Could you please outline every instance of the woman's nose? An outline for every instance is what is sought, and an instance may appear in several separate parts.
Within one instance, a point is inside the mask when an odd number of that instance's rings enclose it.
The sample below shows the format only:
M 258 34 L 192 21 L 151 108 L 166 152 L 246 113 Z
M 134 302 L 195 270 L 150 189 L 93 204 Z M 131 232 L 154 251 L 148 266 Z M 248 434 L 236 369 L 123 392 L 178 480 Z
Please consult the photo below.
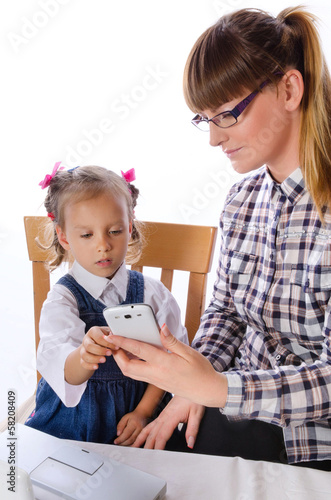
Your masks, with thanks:
M 221 144 L 226 141 L 227 135 L 224 129 L 221 128 L 216 125 L 211 121 L 209 123 L 209 141 L 210 145 L 214 147 L 223 145 Z

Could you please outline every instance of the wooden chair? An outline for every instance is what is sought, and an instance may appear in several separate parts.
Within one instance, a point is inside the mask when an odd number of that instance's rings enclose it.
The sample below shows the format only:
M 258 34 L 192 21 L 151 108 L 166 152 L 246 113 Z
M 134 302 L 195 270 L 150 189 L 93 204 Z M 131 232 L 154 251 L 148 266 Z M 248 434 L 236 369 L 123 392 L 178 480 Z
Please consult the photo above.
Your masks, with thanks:
M 143 273 L 144 267 L 155 267 L 161 269 L 161 280 L 168 289 L 172 289 L 174 270 L 186 271 L 190 273 L 188 286 L 185 322 L 190 343 L 196 333 L 205 304 L 205 299 L 207 276 L 211 268 L 217 233 L 217 227 L 176 224 L 153 222 L 143 222 L 143 229 L 146 239 L 146 243 L 140 260 L 130 267 Z M 39 324 L 41 308 L 50 288 L 50 274 L 45 265 L 49 257 L 48 251 L 40 248 L 36 242 L 36 238 L 44 241 L 43 233 L 47 217 L 37 216 L 26 216 L 24 220 L 29 258 L 32 263 L 35 330 L 35 342 L 37 350 L 39 342 Z M 24 405 L 18 417 L 19 421 L 24 421 L 32 410 L 34 397 Z M 40 377 L 38 372 L 37 376 L 39 381 Z
M 217 232 L 217 227 L 150 222 L 144 222 L 144 231 L 146 235 L 147 243 L 140 260 L 130 267 L 143 273 L 143 267 L 153 267 L 161 269 L 160 281 L 171 291 L 175 269 L 189 272 L 189 280 L 185 316 L 185 324 L 188 334 L 190 344 L 191 343 L 199 326 L 201 316 L 204 310 L 207 279 L 207 275 L 210 271 L 215 247 Z
M 190 343 L 198 328 L 201 315 L 204 310 L 207 276 L 211 268 L 217 233 L 217 227 L 176 224 L 153 222 L 143 222 L 146 245 L 139 261 L 130 267 L 135 270 L 142 272 L 144 267 L 155 267 L 161 269 L 160 281 L 171 291 L 172 287 L 174 270 L 186 271 L 190 273 L 188 289 L 185 321 Z M 48 258 L 48 252 L 39 247 L 36 242 L 36 237 L 43 241 L 43 230 L 47 217 L 33 216 L 24 218 L 29 258 L 32 262 L 34 301 L 35 335 L 36 349 L 39 343 L 39 324 L 41 308 L 50 288 L 50 275 L 45 265 Z

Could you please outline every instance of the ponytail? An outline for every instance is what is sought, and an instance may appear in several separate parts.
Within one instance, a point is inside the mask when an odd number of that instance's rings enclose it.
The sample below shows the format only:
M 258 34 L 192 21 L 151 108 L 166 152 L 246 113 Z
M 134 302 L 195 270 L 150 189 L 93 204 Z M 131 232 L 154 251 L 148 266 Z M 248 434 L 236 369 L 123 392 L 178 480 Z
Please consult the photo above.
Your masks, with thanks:
M 302 68 L 298 67 L 302 74 L 304 82 L 304 92 L 302 102 L 302 112 L 299 151 L 300 164 L 307 187 L 322 218 L 324 209 L 327 205 L 331 210 L 331 83 L 330 76 L 322 50 L 319 35 L 315 25 L 317 20 L 312 14 L 290 7 L 279 14 L 278 19 L 284 23 L 290 32 L 289 38 L 292 42 L 292 46 L 301 47 L 302 61 Z
M 187 104 L 196 114 L 206 109 L 216 108 L 236 97 L 240 97 L 248 88 L 253 92 L 263 80 L 270 80 L 276 85 L 289 68 L 294 68 L 302 73 L 304 84 L 300 131 L 299 154 L 300 165 L 306 185 L 322 219 L 326 207 L 331 208 L 331 87 L 330 75 L 322 51 L 315 16 L 298 7 L 283 10 L 276 18 L 261 10 L 255 9 L 242 9 L 222 17 L 201 35 L 191 50 L 184 70 L 184 94 Z

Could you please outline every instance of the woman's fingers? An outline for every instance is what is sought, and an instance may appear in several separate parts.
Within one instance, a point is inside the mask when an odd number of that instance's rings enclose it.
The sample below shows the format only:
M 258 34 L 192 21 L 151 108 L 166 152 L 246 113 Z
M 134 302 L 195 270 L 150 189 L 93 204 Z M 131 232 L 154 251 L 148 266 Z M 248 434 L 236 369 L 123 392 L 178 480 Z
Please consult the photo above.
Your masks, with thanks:
M 164 324 L 161 330 L 161 340 L 165 350 L 160 349 L 156 347 L 139 341 L 111 335 L 111 342 L 120 349 L 113 351 L 113 356 L 124 375 L 134 379 L 147 382 L 167 391 L 187 399 L 193 402 L 207 406 L 223 407 L 226 403 L 227 391 L 227 380 L 225 375 L 216 372 L 207 358 L 197 351 L 175 338 Z M 125 350 L 134 355 L 135 359 L 130 359 Z
M 143 444 L 145 448 L 154 449 L 164 449 L 168 440 L 169 440 L 179 423 L 187 423 L 186 438 L 187 444 L 190 448 L 194 447 L 195 440 L 199 429 L 199 426 L 205 410 L 204 406 L 197 405 L 185 399 L 175 396 L 168 404 L 158 417 L 145 427 L 140 433 L 134 442 L 133 447 L 141 447 Z
M 110 343 L 117 348 L 120 348 L 131 353 L 137 358 L 150 362 L 164 358 L 162 349 L 140 341 L 112 335 L 104 338 Z M 192 349 L 178 340 L 177 338 L 173 336 L 165 324 L 161 329 L 161 341 L 166 350 L 179 355 L 184 358 L 190 357 Z M 120 359 L 124 362 L 130 359 L 121 355 Z

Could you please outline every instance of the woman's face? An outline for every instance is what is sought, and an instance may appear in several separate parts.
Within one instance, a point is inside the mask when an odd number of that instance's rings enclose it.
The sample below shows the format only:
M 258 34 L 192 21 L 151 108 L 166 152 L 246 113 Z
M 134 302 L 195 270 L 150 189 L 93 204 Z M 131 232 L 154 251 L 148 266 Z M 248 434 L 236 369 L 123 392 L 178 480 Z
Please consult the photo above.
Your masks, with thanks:
M 287 100 L 285 84 L 281 82 L 278 87 L 278 94 L 276 88 L 270 85 L 266 86 L 252 101 L 238 118 L 238 122 L 231 127 L 223 129 L 210 122 L 210 145 L 219 146 L 229 159 L 235 171 L 239 173 L 247 173 L 266 164 L 276 181 L 281 182 L 299 166 L 299 130 L 300 118 L 299 114 L 288 111 L 286 104 Z M 200 114 L 208 119 L 221 112 L 231 110 L 246 96 L 242 96 L 223 105 L 216 109 L 205 110 Z

